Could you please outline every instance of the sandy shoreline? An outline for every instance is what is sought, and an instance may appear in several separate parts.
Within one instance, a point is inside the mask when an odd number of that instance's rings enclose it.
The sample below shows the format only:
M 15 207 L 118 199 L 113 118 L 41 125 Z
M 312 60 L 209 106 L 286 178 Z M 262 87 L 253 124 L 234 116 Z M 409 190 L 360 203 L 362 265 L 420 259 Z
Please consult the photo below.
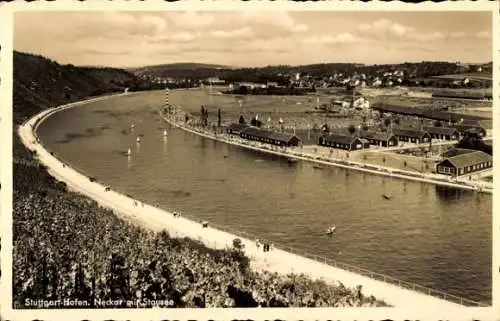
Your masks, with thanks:
M 106 185 L 99 182 L 91 182 L 88 177 L 63 164 L 40 144 L 36 142 L 37 138 L 34 132 L 41 121 L 58 111 L 82 105 L 90 101 L 83 101 L 55 108 L 42 112 L 19 127 L 18 132 L 23 143 L 31 150 L 36 151 L 39 161 L 48 167 L 49 172 L 58 179 L 67 183 L 68 188 L 76 191 L 93 199 L 102 205 L 113 209 L 117 215 L 133 221 L 156 231 L 166 229 L 172 236 L 187 237 L 201 241 L 208 246 L 214 248 L 225 248 L 232 245 L 232 241 L 238 236 L 210 227 L 204 229 L 199 222 L 192 221 L 183 217 L 176 217 L 164 210 L 139 202 L 131 198 L 112 190 L 107 192 L 103 191 Z M 278 249 L 265 253 L 257 248 L 254 241 L 240 237 L 245 245 L 245 251 L 251 259 L 252 268 L 281 273 L 303 273 L 315 278 L 320 278 L 330 283 L 342 282 L 346 286 L 353 287 L 361 284 L 364 295 L 371 295 L 396 307 L 412 307 L 421 305 L 437 309 L 461 307 L 461 305 L 413 290 L 406 289 L 396 284 L 404 285 L 400 281 L 388 278 L 385 282 L 344 270 L 333 266 L 330 260 L 330 265 L 297 255 Z M 109 98 L 100 97 L 90 100 L 94 101 Z M 439 295 L 436 290 L 433 295 Z M 404 286 L 418 286 L 409 284 Z M 424 288 L 420 291 L 426 292 Z

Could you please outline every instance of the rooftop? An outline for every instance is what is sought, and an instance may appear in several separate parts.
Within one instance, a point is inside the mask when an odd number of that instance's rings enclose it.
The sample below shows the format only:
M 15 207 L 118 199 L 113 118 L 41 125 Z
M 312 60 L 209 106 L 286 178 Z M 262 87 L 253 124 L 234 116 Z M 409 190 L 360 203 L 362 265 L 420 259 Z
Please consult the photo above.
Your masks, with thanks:
M 419 130 L 409 129 L 393 129 L 392 131 L 394 135 L 399 136 L 403 136 L 419 138 L 426 134 L 428 134 L 428 132 Z
M 455 156 L 446 158 L 449 162 L 457 168 L 464 168 L 464 167 L 473 165 L 486 162 L 492 161 L 492 156 L 489 155 L 481 151 L 472 151 L 474 152 L 460 154 Z
M 336 134 L 330 134 L 321 136 L 326 141 L 337 143 L 348 144 L 352 144 L 358 137 L 346 135 Z

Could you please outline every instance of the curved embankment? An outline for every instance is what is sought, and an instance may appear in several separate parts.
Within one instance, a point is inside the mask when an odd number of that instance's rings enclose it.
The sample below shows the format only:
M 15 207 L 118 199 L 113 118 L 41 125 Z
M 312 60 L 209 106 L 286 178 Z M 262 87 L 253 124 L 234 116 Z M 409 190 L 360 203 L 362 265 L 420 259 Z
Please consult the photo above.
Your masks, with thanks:
M 197 239 L 210 247 L 217 248 L 225 248 L 232 245 L 235 235 L 209 227 L 204 229 L 200 223 L 180 217 L 175 217 L 170 213 L 155 207 L 145 204 L 112 190 L 105 191 L 106 186 L 99 182 L 91 182 L 89 177 L 66 165 L 49 152 L 40 144 L 35 132 L 40 122 L 58 111 L 78 106 L 88 102 L 84 101 L 47 110 L 32 118 L 18 128 L 18 132 L 23 143 L 26 147 L 35 152 L 40 162 L 46 166 L 51 175 L 67 184 L 68 188 L 76 191 L 95 200 L 100 204 L 113 210 L 120 216 L 157 231 L 165 229 L 173 236 Z M 364 295 L 371 295 L 396 307 L 404 307 L 425 306 L 431 309 L 451 309 L 461 307 L 461 305 L 419 292 L 377 280 L 325 264 L 278 249 L 265 253 L 260 250 L 252 240 L 241 238 L 245 248 L 246 253 L 251 259 L 252 268 L 281 273 L 303 273 L 313 278 L 319 278 L 331 283 L 341 282 L 350 288 L 361 284 Z
M 457 188 L 477 191 L 492 194 L 494 190 L 484 186 L 480 189 L 475 185 L 467 185 L 468 181 L 461 181 L 463 184 L 446 181 L 436 175 L 432 174 L 423 175 L 423 174 L 396 169 L 375 165 L 367 165 L 351 161 L 341 160 L 327 160 L 327 158 L 316 155 L 312 155 L 302 152 L 290 152 L 278 151 L 247 144 L 232 140 L 225 139 L 220 135 L 216 136 L 213 134 L 196 130 L 180 124 L 168 117 L 162 116 L 164 120 L 173 126 L 184 130 L 188 132 L 221 142 L 248 149 L 267 153 L 316 163 L 324 165 L 334 166 L 378 175 L 427 183 Z

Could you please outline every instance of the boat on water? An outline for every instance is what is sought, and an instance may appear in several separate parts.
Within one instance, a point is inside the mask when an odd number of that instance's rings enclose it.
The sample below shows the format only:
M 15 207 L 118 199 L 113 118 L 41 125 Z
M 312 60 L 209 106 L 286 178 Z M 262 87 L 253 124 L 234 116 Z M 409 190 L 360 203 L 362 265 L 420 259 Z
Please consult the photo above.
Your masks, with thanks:
M 288 158 L 288 162 L 291 163 L 296 163 L 299 161 L 297 159 L 293 158 Z
M 168 136 L 168 134 L 167 130 L 164 130 L 163 135 L 164 137 Z
M 131 154 L 131 149 L 129 148 L 128 147 L 127 156 L 130 156 Z
M 141 142 L 141 138 L 138 136 L 136 140 L 138 144 L 139 143 Z
M 336 226 L 334 226 L 330 227 L 330 228 L 326 230 L 325 234 L 328 235 L 332 235 L 334 234 L 336 230 Z
M 389 193 L 386 193 L 382 194 L 382 196 L 383 198 L 388 200 L 392 198 L 392 195 L 388 194 Z
M 322 170 L 325 168 L 323 167 L 318 165 L 314 165 L 313 168 L 318 170 Z
M 228 155 L 224 155 L 224 158 L 228 158 L 229 156 Z

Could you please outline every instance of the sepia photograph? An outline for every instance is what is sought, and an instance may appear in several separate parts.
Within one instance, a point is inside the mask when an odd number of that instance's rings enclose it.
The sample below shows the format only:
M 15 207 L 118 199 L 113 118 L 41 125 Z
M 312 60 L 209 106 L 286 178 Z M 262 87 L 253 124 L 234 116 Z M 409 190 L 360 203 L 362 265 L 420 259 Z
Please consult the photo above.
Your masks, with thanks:
M 257 9 L 228 11 L 20 11 L 13 13 L 12 155 L 12 310 L 203 308 L 424 308 L 437 311 L 467 307 L 492 307 L 493 221 L 493 116 L 494 82 L 493 11 L 261 11 Z

